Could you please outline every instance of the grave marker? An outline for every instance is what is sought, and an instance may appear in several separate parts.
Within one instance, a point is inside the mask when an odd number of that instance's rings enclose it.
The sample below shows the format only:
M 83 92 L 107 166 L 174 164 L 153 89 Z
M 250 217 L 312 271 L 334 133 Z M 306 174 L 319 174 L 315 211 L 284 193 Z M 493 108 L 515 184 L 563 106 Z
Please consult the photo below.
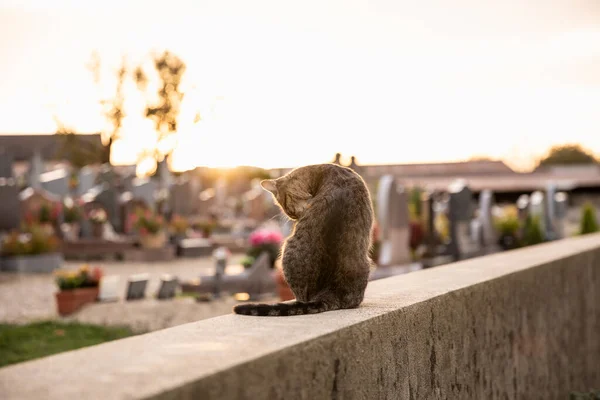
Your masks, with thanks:
M 128 283 L 126 295 L 126 300 L 136 300 L 145 298 L 145 293 L 149 277 L 149 274 L 145 273 L 129 276 Z
M 377 196 L 378 222 L 380 231 L 381 245 L 378 259 L 380 266 L 386 266 L 403 264 L 411 262 L 411 256 L 409 244 L 410 235 L 409 222 L 408 197 L 403 188 L 397 185 L 392 175 L 387 175 L 380 178 Z

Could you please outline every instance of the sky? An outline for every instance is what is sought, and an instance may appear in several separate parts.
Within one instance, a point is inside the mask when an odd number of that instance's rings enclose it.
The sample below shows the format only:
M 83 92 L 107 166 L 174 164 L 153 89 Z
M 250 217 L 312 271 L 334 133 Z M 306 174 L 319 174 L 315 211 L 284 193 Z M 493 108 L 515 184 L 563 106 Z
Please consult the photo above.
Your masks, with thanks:
M 256 165 L 262 167 L 289 167 L 329 161 L 340 151 L 346 160 L 353 154 L 361 164 L 455 161 L 483 155 L 504 160 L 515 168 L 527 168 L 553 144 L 578 142 L 600 154 L 600 2 L 591 0 L 492 0 L 483 2 L 475 0 L 395 0 L 305 0 L 299 3 L 285 0 L 173 0 L 169 2 L 149 0 L 106 0 L 100 3 L 62 0 L 0 0 L 0 133 L 51 133 L 55 130 L 54 115 L 79 132 L 97 132 L 105 128 L 98 100 L 113 90 L 112 74 L 125 54 L 130 65 L 148 62 L 150 52 L 168 49 L 186 61 L 187 71 L 182 86 L 185 92 L 172 167 Z M 131 82 L 127 88 L 128 105 L 122 140 L 114 146 L 114 163 L 134 163 L 140 150 L 156 143 L 151 123 L 141 115 L 146 99 Z M 96 51 L 101 59 L 102 81 L 98 86 L 86 66 Z M 194 113 L 199 112 L 203 120 L 194 124 Z

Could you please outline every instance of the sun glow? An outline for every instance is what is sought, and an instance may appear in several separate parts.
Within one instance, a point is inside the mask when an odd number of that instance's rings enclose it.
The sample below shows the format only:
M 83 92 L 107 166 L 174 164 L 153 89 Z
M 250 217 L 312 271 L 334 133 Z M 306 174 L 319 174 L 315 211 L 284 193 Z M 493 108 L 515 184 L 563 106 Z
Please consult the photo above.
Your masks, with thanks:
M 95 132 L 104 129 L 98 99 L 112 90 L 110 79 L 99 89 L 84 66 L 95 49 L 103 62 L 103 78 L 110 78 L 124 53 L 132 64 L 146 60 L 150 50 L 170 49 L 188 64 L 184 82 L 185 94 L 175 142 L 159 144 L 174 149 L 171 167 L 181 171 L 197 166 L 228 167 L 251 165 L 263 167 L 288 167 L 331 160 L 335 152 L 356 156 L 359 164 L 466 160 L 475 153 L 505 160 L 516 166 L 524 166 L 553 144 L 572 140 L 600 153 L 600 77 L 597 66 L 600 51 L 599 8 L 579 6 L 566 2 L 550 2 L 542 9 L 521 1 L 447 4 L 439 0 L 435 7 L 409 1 L 307 1 L 300 6 L 269 0 L 246 1 L 230 0 L 216 3 L 177 1 L 167 8 L 159 2 L 145 1 L 140 19 L 140 3 L 108 0 L 102 10 L 66 0 L 48 3 L 31 0 L 19 0 L 0 5 L 0 35 L 11 40 L 0 42 L 4 63 L 0 64 L 0 75 L 12 78 L 0 80 L 0 133 L 52 133 L 55 129 L 53 114 L 80 132 Z M 155 167 L 140 156 L 158 144 L 153 124 L 142 116 L 145 99 L 131 82 L 127 88 L 127 113 L 120 140 L 115 143 L 112 162 L 124 165 L 139 161 L 138 172 L 145 173 Z M 178 21 L 158 31 L 165 21 Z

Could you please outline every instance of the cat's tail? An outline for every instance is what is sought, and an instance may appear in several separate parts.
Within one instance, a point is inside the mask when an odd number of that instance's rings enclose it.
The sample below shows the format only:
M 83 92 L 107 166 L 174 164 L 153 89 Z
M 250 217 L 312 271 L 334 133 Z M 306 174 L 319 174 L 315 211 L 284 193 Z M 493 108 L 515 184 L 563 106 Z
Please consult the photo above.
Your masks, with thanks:
M 238 305 L 233 308 L 234 313 L 242 315 L 263 316 L 285 316 L 311 314 L 322 313 L 331 309 L 323 301 L 311 302 L 300 302 L 294 301 L 289 303 L 263 304 L 244 304 Z

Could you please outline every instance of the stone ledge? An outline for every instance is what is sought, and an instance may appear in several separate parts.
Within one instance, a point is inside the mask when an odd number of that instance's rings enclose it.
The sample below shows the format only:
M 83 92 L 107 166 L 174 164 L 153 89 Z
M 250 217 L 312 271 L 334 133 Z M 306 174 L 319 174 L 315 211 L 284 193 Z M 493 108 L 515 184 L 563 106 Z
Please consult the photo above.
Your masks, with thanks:
M 73 398 L 100 399 L 290 399 L 341 398 L 345 399 L 514 398 L 567 399 L 569 391 L 582 391 L 600 387 L 600 370 L 597 359 L 600 349 L 600 235 L 591 235 L 483 257 L 371 282 L 361 308 L 314 315 L 275 318 L 228 315 L 61 354 L 0 369 L 0 392 L 3 399 L 58 399 Z

